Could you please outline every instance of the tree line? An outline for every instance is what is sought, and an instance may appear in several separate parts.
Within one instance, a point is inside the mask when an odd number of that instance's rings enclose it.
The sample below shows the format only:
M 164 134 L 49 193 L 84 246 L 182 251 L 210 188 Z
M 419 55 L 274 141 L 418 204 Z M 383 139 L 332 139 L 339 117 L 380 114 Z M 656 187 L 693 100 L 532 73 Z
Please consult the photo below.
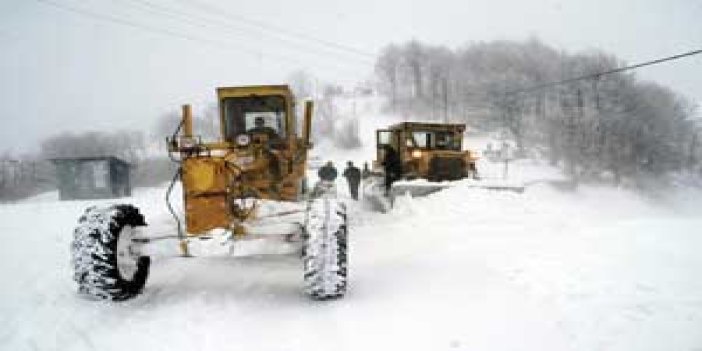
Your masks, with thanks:
M 625 72 L 603 75 L 596 74 L 624 66 L 624 62 L 613 55 L 599 51 L 570 53 L 554 49 L 537 40 L 522 41 L 503 41 L 474 43 L 455 49 L 412 41 L 402 44 L 390 44 L 383 49 L 376 62 L 375 69 L 381 92 L 388 100 L 387 109 L 413 118 L 467 123 L 472 128 L 487 131 L 501 131 L 508 134 L 522 153 L 539 153 L 553 164 L 562 167 L 573 180 L 588 179 L 607 179 L 616 183 L 629 182 L 641 185 L 652 179 L 660 180 L 673 173 L 690 172 L 701 175 L 700 125 L 695 119 L 695 104 L 665 86 L 639 79 L 634 73 Z M 593 78 L 541 89 L 518 92 L 524 88 L 591 74 Z

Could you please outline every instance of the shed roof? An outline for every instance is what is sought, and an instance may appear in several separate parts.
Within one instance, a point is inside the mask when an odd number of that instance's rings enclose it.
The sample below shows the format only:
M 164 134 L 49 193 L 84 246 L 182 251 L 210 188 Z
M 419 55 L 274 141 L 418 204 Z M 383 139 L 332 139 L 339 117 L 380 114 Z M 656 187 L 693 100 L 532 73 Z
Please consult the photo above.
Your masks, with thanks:
M 466 128 L 466 124 L 435 123 L 415 122 L 402 122 L 390 126 L 388 129 L 393 130 L 427 130 L 425 129 L 444 131 L 449 130 L 453 130 L 457 129 L 462 133 Z
M 113 156 L 82 156 L 80 157 L 64 157 L 50 158 L 49 160 L 55 163 L 58 163 L 72 161 L 100 161 L 105 160 L 119 163 L 120 164 L 131 167 L 130 163 L 120 158 Z

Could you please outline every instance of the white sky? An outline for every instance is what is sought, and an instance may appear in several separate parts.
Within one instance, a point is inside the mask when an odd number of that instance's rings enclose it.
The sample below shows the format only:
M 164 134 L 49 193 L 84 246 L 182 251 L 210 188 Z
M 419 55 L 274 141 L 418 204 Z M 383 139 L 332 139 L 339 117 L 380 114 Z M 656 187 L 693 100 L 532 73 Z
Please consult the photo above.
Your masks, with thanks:
M 332 0 L 296 1 L 276 0 L 260 1 L 170 0 L 0 0 L 0 117 L 4 126 L 0 130 L 0 150 L 22 151 L 35 149 L 41 138 L 62 131 L 104 130 L 110 128 L 150 129 L 158 116 L 170 111 L 177 111 L 182 103 L 194 103 L 196 109 L 213 100 L 215 86 L 282 82 L 291 71 L 304 68 L 322 80 L 334 80 L 348 83 L 371 77 L 373 56 L 385 44 L 413 39 L 456 47 L 468 42 L 537 37 L 547 44 L 569 51 L 600 49 L 613 53 L 631 64 L 702 48 L 702 0 L 540 0 L 518 1 L 496 0 L 433 0 L 429 1 L 379 0 L 336 1 Z M 640 77 L 654 80 L 698 101 L 702 101 L 702 60 L 700 56 L 639 70 Z M 320 44 L 321 41 L 353 48 L 368 54 L 363 55 Z M 80 14 L 53 6 L 47 2 L 88 12 L 94 15 Z M 99 19 L 94 16 L 108 16 L 114 20 Z

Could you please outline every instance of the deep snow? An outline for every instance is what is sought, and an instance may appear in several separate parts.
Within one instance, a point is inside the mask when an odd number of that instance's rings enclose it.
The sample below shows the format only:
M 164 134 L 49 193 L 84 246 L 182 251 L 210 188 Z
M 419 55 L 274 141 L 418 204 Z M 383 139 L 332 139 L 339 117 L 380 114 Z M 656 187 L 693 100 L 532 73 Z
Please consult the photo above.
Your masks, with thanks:
M 297 255 L 257 255 L 258 245 L 241 246 L 242 257 L 155 258 L 144 294 L 123 304 L 93 301 L 77 296 L 70 272 L 69 245 L 76 221 L 86 206 L 114 201 L 59 201 L 53 192 L 19 203 L 0 206 L 0 231 L 2 238 L 0 270 L 5 282 L 0 290 L 0 349 L 7 350 L 330 350 L 702 350 L 702 254 L 702 212 L 698 192 L 686 192 L 655 200 L 620 189 L 586 186 L 574 192 L 562 192 L 545 182 L 533 182 L 523 194 L 456 187 L 420 199 L 400 198 L 389 214 L 372 213 L 351 200 L 349 290 L 344 300 L 312 302 L 303 295 L 302 264 Z M 151 234 L 174 234 L 174 225 L 163 203 L 164 188 L 136 189 L 133 198 L 122 199 L 139 207 L 145 213 Z M 536 162 L 515 162 L 512 174 L 527 180 L 559 179 L 558 172 Z M 327 145 L 323 156 L 339 161 L 369 159 L 373 148 L 342 153 Z M 485 171 L 499 174 L 499 165 L 484 164 Z M 345 183 L 338 182 L 345 198 Z

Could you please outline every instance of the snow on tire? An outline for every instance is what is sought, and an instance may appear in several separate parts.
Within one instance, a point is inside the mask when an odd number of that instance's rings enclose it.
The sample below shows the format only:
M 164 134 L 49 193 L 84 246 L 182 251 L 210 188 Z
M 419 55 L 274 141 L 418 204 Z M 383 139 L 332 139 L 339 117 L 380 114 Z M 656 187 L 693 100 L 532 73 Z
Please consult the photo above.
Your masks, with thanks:
M 74 271 L 73 279 L 78 283 L 78 291 L 94 298 L 118 301 L 125 300 L 135 296 L 141 292 L 146 282 L 150 265 L 150 258 L 146 256 L 139 256 L 138 252 L 134 252 L 135 247 L 132 239 L 135 234 L 135 228 L 146 225 L 144 218 L 136 207 L 129 205 L 114 205 L 105 208 L 93 207 L 88 208 L 79 220 L 79 225 L 75 228 L 73 241 L 71 246 L 72 264 Z
M 341 297 L 345 294 L 347 283 L 347 226 L 346 209 L 343 203 L 329 197 L 323 196 L 312 200 L 308 203 L 303 250 L 305 292 L 313 299 L 321 300 Z

